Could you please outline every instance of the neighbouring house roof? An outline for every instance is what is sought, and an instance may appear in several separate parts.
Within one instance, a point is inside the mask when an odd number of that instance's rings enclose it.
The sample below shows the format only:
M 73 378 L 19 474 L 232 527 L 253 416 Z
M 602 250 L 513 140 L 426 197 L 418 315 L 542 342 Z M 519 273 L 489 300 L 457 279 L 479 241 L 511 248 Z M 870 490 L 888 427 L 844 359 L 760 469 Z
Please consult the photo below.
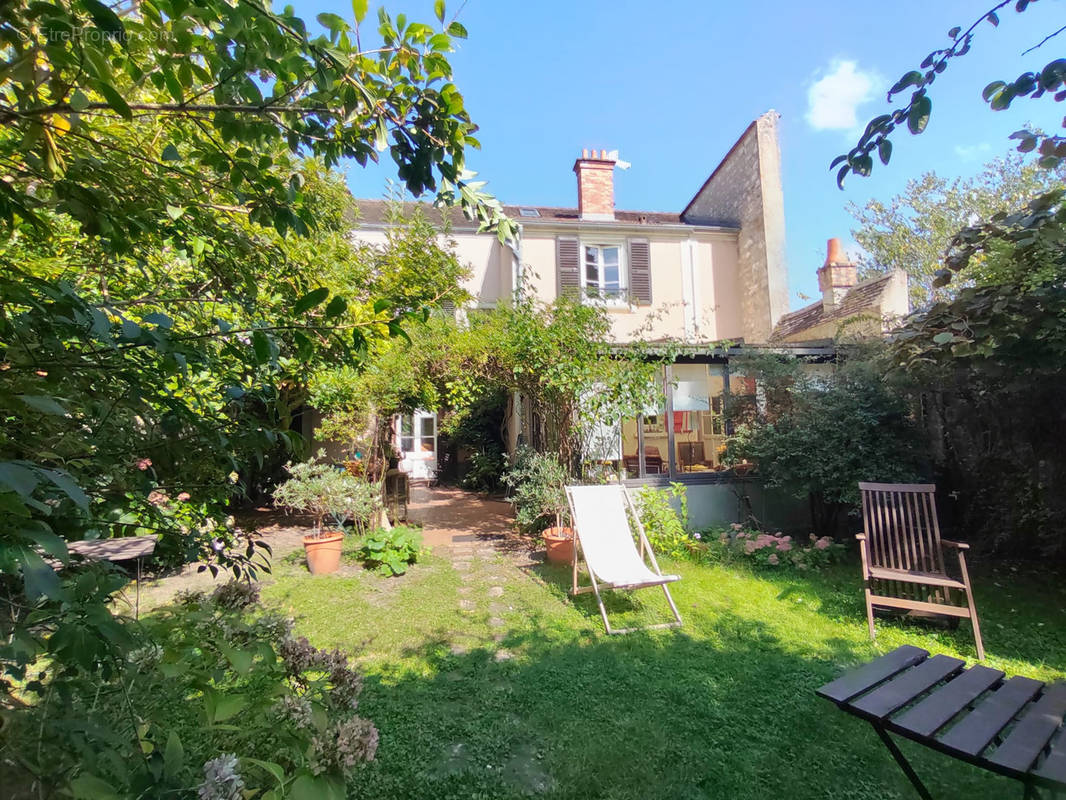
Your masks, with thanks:
M 874 315 L 881 321 L 885 297 L 895 276 L 891 272 L 862 282 L 852 287 L 838 304 L 828 310 L 821 299 L 803 308 L 782 316 L 776 325 L 770 338 L 770 342 L 778 342 L 795 337 L 806 331 L 812 331 L 828 323 L 839 323 L 849 318 Z M 820 335 L 811 338 L 825 338 Z
M 581 221 L 578 208 L 570 208 L 524 205 L 504 205 L 504 211 L 507 216 L 523 225 L 581 223 L 587 224 L 588 220 Z M 647 211 L 635 211 L 615 210 L 615 220 L 598 223 L 603 224 L 617 223 L 627 225 L 670 226 L 687 225 L 678 213 Z M 457 207 L 442 210 L 430 204 L 407 201 L 402 204 L 405 216 L 420 206 L 430 222 L 439 225 L 444 223 L 446 213 L 448 222 L 454 228 L 469 228 L 472 224 Z M 360 214 L 356 224 L 371 227 L 387 225 L 389 201 L 356 199 Z

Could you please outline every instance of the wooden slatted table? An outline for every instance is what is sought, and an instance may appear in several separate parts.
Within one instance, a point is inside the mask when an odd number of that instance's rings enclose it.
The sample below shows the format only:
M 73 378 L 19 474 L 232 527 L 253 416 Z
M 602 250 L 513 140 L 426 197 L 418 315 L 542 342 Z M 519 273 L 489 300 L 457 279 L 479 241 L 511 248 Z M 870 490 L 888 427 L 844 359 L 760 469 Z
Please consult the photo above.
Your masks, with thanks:
M 68 550 L 89 559 L 116 563 L 126 561 L 136 561 L 136 581 L 135 618 L 139 618 L 139 600 L 142 562 L 144 558 L 153 554 L 158 540 L 158 535 L 141 536 L 79 541 L 68 543 Z
M 1062 727 L 1066 710 L 1066 684 L 1045 685 L 1040 681 L 1018 676 L 1005 680 L 1004 672 L 979 665 L 966 669 L 962 660 L 943 655 L 931 656 L 925 649 L 904 645 L 816 690 L 818 695 L 835 703 L 840 709 L 870 722 L 923 800 L 933 799 L 889 733 L 895 734 L 977 766 L 1023 782 L 1025 799 L 1039 797 L 1040 789 L 1066 793 L 1066 730 Z

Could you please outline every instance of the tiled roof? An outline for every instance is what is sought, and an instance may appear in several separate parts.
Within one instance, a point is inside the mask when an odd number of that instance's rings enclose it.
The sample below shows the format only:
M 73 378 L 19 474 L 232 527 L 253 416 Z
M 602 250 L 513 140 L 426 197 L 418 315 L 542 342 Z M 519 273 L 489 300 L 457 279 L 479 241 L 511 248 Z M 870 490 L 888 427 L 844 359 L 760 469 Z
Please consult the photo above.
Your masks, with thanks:
M 893 277 L 891 272 L 856 285 L 848 291 L 839 305 L 827 312 L 820 299 L 806 307 L 782 316 L 775 327 L 770 339 L 771 342 L 778 341 L 794 336 L 806 330 L 810 330 L 828 322 L 839 321 L 866 313 L 876 312 L 879 318 L 881 314 L 881 300 Z
M 504 210 L 508 217 L 523 224 L 550 223 L 580 223 L 578 208 L 505 205 Z M 678 225 L 685 224 L 678 213 L 616 210 L 614 222 L 629 224 L 664 225 Z M 446 212 L 427 203 L 403 202 L 403 210 L 405 214 L 411 213 L 416 206 L 421 206 L 429 222 L 440 225 L 443 221 L 445 213 L 452 227 L 466 227 L 471 224 L 459 208 L 449 208 Z M 388 201 L 356 199 L 356 203 L 360 211 L 358 222 L 369 225 L 381 225 L 387 221 Z M 535 211 L 537 215 L 523 214 L 522 210 Z

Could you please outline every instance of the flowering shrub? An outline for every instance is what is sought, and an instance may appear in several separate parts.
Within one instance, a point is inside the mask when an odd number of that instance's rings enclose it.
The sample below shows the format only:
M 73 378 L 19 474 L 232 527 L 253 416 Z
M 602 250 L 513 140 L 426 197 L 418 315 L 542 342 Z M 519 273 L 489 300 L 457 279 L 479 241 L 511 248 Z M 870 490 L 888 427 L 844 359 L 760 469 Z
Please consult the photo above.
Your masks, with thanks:
M 62 696 L 62 714 L 48 697 L 10 720 L 26 745 L 17 755 L 26 778 L 79 797 L 164 797 L 233 800 L 249 797 L 343 797 L 352 769 L 376 756 L 378 731 L 372 722 L 356 713 L 363 680 L 343 652 L 316 649 L 306 639 L 293 637 L 291 619 L 258 608 L 255 588 L 236 583 L 217 588 L 212 594 L 182 593 L 174 605 L 141 622 L 140 641 L 108 670 L 68 671 L 51 685 L 57 701 Z
M 767 568 L 793 567 L 800 570 L 819 569 L 839 559 L 846 549 L 827 535 L 820 538 L 810 535 L 808 543 L 802 544 L 791 537 L 780 533 L 767 533 L 749 529 L 738 523 L 733 523 L 730 527 L 717 535 L 717 543 L 727 557 Z
M 688 511 L 686 486 L 675 481 L 668 490 L 659 490 L 649 487 L 643 487 L 636 494 L 634 501 L 650 545 L 656 554 L 677 558 L 700 559 L 707 549 L 701 542 L 701 533 L 688 533 Z M 672 497 L 679 501 L 680 513 L 674 509 L 670 501 Z

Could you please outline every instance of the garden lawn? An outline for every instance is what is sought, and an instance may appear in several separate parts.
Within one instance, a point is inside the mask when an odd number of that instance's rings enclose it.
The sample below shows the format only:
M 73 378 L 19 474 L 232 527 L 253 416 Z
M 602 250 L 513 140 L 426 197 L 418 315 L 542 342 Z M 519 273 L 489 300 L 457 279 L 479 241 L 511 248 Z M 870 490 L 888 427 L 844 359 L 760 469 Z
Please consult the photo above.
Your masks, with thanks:
M 818 573 L 753 573 L 744 566 L 665 563 L 663 569 L 683 575 L 672 591 L 684 619 L 683 629 L 606 637 L 591 594 L 573 601 L 565 594 L 570 570 L 529 564 L 485 547 L 468 564 L 435 554 L 394 580 L 366 572 L 313 578 L 293 559 L 279 565 L 263 599 L 294 614 L 299 632 L 321 647 L 341 647 L 357 657 L 367 676 L 360 712 L 376 722 L 381 734 L 377 760 L 355 771 L 349 796 L 361 798 L 728 798 L 911 799 L 917 796 L 870 727 L 815 696 L 813 691 L 851 666 L 905 643 L 973 660 L 976 655 L 968 622 L 955 631 L 923 624 L 881 619 L 876 647 L 868 639 L 857 563 Z M 1005 572 L 975 576 L 975 584 L 990 666 L 1046 680 L 1066 678 L 1066 593 L 1055 579 Z M 903 741 L 902 747 L 937 799 L 1020 796 L 1020 785 Z M 668 619 L 661 590 L 613 595 L 608 608 L 618 625 Z

